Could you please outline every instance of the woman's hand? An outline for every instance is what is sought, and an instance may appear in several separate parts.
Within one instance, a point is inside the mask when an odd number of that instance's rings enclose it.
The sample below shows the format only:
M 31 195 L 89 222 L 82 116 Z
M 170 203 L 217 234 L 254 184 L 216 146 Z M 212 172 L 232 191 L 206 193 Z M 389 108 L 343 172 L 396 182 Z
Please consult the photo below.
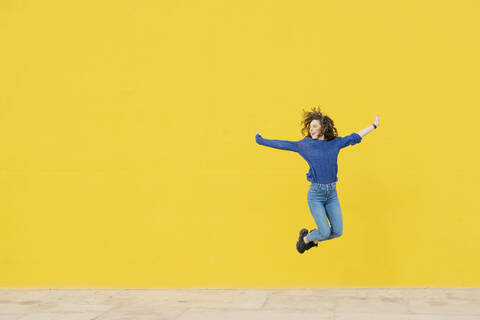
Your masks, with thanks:
M 374 124 L 378 127 L 379 126 L 378 113 L 375 117 Z

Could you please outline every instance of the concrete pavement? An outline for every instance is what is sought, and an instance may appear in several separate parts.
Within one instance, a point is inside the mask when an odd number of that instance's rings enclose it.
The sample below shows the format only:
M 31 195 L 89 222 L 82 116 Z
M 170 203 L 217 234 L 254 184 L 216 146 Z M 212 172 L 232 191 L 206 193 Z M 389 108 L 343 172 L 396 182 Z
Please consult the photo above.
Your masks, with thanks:
M 480 320 L 480 289 L 447 289 L 439 288 L 417 289 L 398 289 L 392 288 L 370 289 L 276 289 L 272 290 L 256 289 L 83 289 L 0 289 L 0 320 L 119 320 L 146 320 L 161 319 L 190 320 L 241 319 L 255 320 L 259 319 L 292 320 L 326 319 L 331 320 L 418 320 Z

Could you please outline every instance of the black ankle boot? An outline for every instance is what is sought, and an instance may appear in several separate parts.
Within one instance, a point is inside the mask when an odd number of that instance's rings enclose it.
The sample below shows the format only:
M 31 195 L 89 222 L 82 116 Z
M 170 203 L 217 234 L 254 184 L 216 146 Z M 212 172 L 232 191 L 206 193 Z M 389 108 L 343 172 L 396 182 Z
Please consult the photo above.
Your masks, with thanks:
M 301 254 L 306 250 L 307 244 L 306 245 L 303 239 L 308 233 L 308 230 L 304 228 L 300 230 L 300 231 L 298 240 L 296 244 L 297 251 Z
M 319 244 L 314 242 L 316 241 L 311 241 L 307 243 L 305 247 L 305 251 L 313 247 L 317 247 L 318 245 Z M 310 232 L 310 233 L 315 230 L 317 229 L 312 229 Z
M 318 245 L 318 243 L 313 242 L 315 241 L 311 241 L 307 243 L 305 249 L 305 251 L 308 250 L 313 247 L 317 247 Z

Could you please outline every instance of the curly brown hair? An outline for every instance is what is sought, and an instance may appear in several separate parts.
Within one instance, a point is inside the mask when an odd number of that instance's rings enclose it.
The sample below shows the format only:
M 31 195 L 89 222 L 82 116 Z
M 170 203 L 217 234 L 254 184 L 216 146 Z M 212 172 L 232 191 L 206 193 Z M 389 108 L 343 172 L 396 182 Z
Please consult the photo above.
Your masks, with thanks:
M 338 136 L 337 130 L 334 126 L 334 121 L 329 117 L 327 115 L 320 112 L 320 107 L 317 108 L 313 107 L 311 111 L 307 111 L 303 110 L 303 118 L 300 125 L 303 125 L 301 132 L 304 137 L 311 137 L 310 130 L 310 125 L 311 121 L 315 120 L 319 120 L 321 127 L 321 134 L 319 135 L 324 135 L 325 140 L 331 140 Z

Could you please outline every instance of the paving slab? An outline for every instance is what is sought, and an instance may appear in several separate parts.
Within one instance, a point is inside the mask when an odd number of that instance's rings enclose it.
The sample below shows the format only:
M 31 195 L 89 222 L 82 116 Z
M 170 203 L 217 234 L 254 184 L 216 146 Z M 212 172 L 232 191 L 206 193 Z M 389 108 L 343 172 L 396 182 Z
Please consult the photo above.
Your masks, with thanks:
M 291 289 L 0 289 L 0 320 L 125 320 L 149 320 L 242 319 L 272 319 L 279 320 L 286 319 L 377 320 L 480 320 L 480 288 L 398 288 L 302 289 Z

